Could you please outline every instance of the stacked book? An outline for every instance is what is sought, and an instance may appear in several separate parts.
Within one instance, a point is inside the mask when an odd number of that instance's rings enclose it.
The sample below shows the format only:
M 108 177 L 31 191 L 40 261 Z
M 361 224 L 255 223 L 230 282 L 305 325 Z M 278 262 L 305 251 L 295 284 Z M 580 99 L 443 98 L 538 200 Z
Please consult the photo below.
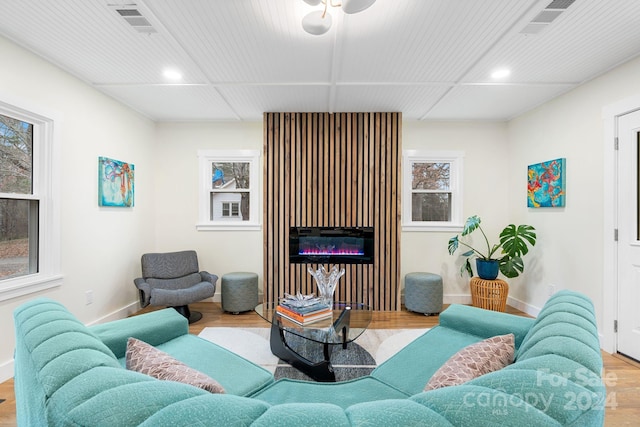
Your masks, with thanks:
M 305 306 L 300 306 L 290 305 L 283 302 L 275 308 L 277 313 L 281 316 L 298 324 L 303 325 L 309 324 L 326 318 L 331 318 L 333 313 L 332 308 L 324 303 L 320 303 L 320 302 Z

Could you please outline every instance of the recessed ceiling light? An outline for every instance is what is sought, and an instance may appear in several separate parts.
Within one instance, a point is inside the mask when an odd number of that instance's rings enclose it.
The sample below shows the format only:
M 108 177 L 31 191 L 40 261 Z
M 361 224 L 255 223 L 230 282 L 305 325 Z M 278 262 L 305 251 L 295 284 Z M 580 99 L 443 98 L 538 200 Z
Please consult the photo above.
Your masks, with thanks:
M 498 69 L 493 72 L 492 71 L 491 77 L 494 79 L 502 79 L 508 77 L 511 73 L 512 72 L 508 69 L 504 68 L 502 69 Z
M 163 75 L 167 80 L 177 81 L 182 79 L 182 73 L 179 71 L 175 69 L 166 69 L 163 71 Z

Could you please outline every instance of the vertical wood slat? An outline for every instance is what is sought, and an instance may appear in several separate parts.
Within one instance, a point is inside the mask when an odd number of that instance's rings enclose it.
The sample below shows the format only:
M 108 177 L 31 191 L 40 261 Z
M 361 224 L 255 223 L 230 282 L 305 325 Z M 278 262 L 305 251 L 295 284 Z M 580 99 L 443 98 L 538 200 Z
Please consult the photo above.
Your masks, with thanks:
M 374 136 L 374 150 L 375 154 L 374 163 L 375 164 L 374 171 L 375 180 L 374 183 L 374 191 L 373 195 L 374 201 L 374 226 L 376 230 L 381 230 L 380 199 L 381 186 L 380 181 L 381 174 L 380 139 L 380 134 L 381 130 L 380 125 L 381 113 L 375 113 L 376 130 Z M 375 244 L 374 282 L 373 286 L 370 290 L 371 294 L 383 284 L 385 280 L 381 280 L 381 275 L 384 270 L 381 266 L 381 259 L 384 259 L 381 249 L 382 242 L 376 238 Z M 377 238 L 378 233 L 376 233 Z
M 275 301 L 285 293 L 316 292 L 314 281 L 307 272 L 307 265 L 292 264 L 288 262 L 288 236 L 290 226 L 374 226 L 375 246 L 374 263 L 367 265 L 344 265 L 346 272 L 336 292 L 338 299 L 364 302 L 377 310 L 399 310 L 400 260 L 400 207 L 399 203 L 401 131 L 401 113 L 264 113 L 264 272 L 265 284 L 264 297 L 266 301 Z

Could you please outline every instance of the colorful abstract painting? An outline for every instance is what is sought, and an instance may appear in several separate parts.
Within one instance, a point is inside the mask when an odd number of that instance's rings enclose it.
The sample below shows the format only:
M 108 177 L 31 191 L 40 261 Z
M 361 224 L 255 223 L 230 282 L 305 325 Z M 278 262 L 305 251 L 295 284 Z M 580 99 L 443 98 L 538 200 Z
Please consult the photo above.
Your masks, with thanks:
M 545 207 L 564 207 L 566 195 L 565 176 L 566 172 L 565 169 L 566 159 L 561 158 L 527 166 L 528 167 L 528 199 L 527 203 L 528 207 L 536 208 Z
M 134 166 L 133 164 L 105 157 L 99 157 L 99 171 L 98 180 L 99 206 L 126 207 L 134 207 Z

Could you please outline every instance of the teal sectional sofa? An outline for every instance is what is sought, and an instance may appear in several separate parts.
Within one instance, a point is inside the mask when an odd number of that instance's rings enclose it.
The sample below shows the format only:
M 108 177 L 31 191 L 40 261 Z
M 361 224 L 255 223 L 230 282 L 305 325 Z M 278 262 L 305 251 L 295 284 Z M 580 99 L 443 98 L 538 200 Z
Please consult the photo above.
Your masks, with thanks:
M 602 363 L 592 303 L 584 295 L 563 290 L 552 297 L 535 320 L 461 305 L 452 305 L 440 315 L 440 323 L 374 370 L 371 375 L 347 382 L 323 383 L 275 379 L 266 370 L 216 345 L 189 334 L 187 320 L 171 308 L 87 328 L 57 302 L 45 299 L 32 300 L 16 309 L 15 387 L 18 425 L 23 426 L 302 426 L 523 426 L 602 426 L 604 417 L 605 389 L 600 378 Z M 463 347 L 489 337 L 513 332 L 516 339 L 515 362 L 504 369 L 478 377 L 464 384 L 423 392 L 424 387 L 431 376 L 447 359 Z M 129 336 L 141 339 L 214 378 L 225 388 L 227 394 L 213 394 L 185 384 L 159 380 L 125 369 L 123 358 Z

